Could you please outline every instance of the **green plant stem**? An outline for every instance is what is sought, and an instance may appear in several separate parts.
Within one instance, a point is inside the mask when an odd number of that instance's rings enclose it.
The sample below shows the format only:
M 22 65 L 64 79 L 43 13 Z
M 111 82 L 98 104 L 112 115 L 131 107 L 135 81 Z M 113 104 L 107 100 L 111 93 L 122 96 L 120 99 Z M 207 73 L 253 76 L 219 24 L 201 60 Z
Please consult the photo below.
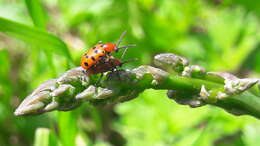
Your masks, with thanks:
M 94 86 L 97 79 L 84 73 L 84 69 L 80 67 L 74 68 L 64 73 L 63 75 L 56 79 L 49 80 L 43 83 L 30 95 L 26 98 L 16 110 L 15 113 L 17 116 L 34 114 L 40 114 L 44 112 L 48 112 L 54 110 L 59 110 L 64 111 L 71 110 L 79 106 L 82 102 L 87 102 L 94 105 L 113 104 L 130 100 L 136 97 L 146 89 L 168 90 L 167 96 L 180 104 L 188 105 L 191 107 L 200 107 L 208 104 L 217 106 L 235 115 L 251 115 L 260 119 L 260 102 L 258 85 L 259 79 L 240 79 L 229 73 L 215 72 L 206 73 L 200 66 L 188 66 L 185 60 L 181 60 L 186 64 L 182 71 L 178 70 L 174 73 L 167 72 L 161 69 L 150 66 L 140 66 L 131 70 L 120 70 L 106 74 L 105 76 L 98 86 Z M 171 54 L 160 54 L 163 59 L 161 63 L 165 62 L 174 65 L 175 68 L 180 62 L 171 62 L 181 59 Z M 159 57 L 155 57 L 156 60 L 160 59 L 160 56 Z M 166 58 L 170 56 L 174 58 Z
M 200 90 L 202 85 L 206 85 L 209 89 L 218 88 L 224 86 L 218 83 L 212 82 L 205 80 L 198 79 L 194 78 L 180 77 L 182 76 L 173 75 L 169 75 L 164 81 L 158 88 L 159 89 L 168 89 L 185 90 L 192 90 L 190 91 Z
M 231 96 L 226 99 L 222 100 L 220 100 L 216 103 L 212 104 L 218 106 L 227 110 L 235 110 L 238 112 L 246 112 L 243 114 L 247 114 L 260 118 L 260 98 L 248 91 L 244 91 L 246 92 L 240 93 L 241 94 Z M 162 83 L 158 86 L 153 87 L 153 89 L 163 89 L 184 90 L 187 92 L 191 91 L 195 91 L 199 92 L 200 89 L 202 85 L 204 85 L 210 89 L 220 88 L 224 86 L 224 84 L 221 84 L 205 80 L 190 78 L 170 75 L 170 76 L 165 79 L 163 83 Z

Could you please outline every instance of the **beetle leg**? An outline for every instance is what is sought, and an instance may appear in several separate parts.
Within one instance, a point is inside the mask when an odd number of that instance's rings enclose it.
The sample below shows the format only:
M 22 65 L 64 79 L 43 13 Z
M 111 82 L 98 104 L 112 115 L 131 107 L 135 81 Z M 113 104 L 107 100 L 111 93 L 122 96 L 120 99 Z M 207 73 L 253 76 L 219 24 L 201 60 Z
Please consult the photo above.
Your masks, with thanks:
M 96 83 L 95 84 L 96 89 L 95 87 L 95 93 L 97 93 L 98 85 L 103 77 L 104 74 L 102 72 Z
M 103 77 L 104 74 L 102 72 L 96 83 L 95 84 L 96 88 L 97 87 Z
M 120 81 L 121 81 L 121 77 L 120 76 L 119 71 L 116 67 L 115 69 L 117 70 L 115 71 Z

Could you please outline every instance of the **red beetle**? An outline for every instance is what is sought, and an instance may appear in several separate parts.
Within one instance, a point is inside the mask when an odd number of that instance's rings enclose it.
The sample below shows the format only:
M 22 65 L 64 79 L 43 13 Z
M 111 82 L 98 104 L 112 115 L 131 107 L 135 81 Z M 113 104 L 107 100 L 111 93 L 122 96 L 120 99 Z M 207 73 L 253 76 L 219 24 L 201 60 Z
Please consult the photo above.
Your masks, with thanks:
M 133 45 L 129 45 L 121 47 L 118 47 L 126 33 L 126 30 L 120 37 L 120 38 L 117 44 L 111 43 L 100 43 L 96 45 L 92 48 L 89 49 L 82 57 L 81 62 L 81 66 L 85 69 L 87 70 L 93 67 L 95 68 L 98 64 L 101 64 L 105 62 L 103 61 L 109 59 L 111 55 L 110 54 L 115 51 L 117 52 L 119 49 L 124 48 L 125 48 L 125 50 L 122 56 L 123 57 L 125 52 L 128 47 L 135 46 Z M 102 66 L 104 66 L 103 64 Z

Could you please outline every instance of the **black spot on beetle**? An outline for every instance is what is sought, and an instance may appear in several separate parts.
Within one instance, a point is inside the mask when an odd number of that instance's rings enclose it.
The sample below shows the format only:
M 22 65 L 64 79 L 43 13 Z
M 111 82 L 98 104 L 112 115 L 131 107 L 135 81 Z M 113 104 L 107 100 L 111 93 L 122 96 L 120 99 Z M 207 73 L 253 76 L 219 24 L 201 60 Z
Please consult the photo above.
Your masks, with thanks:
M 96 50 L 95 49 L 94 53 L 98 53 L 100 51 Z
M 91 59 L 94 61 L 96 61 L 96 60 L 92 55 Z
M 96 46 L 92 48 L 94 49 L 98 48 L 96 47 Z
M 85 57 L 88 59 L 90 57 L 86 55 Z
M 84 62 L 84 65 L 86 66 L 90 65 L 86 62 Z

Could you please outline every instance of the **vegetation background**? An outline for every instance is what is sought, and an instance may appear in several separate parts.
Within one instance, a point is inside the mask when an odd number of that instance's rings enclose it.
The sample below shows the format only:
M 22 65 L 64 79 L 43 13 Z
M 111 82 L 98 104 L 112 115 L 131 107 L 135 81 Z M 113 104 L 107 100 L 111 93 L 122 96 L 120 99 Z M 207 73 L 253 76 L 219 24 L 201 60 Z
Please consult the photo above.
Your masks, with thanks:
M 21 146 L 36 145 L 46 146 L 51 145 L 62 145 L 66 146 L 79 145 L 107 146 L 112 145 L 147 146 L 166 146 L 170 145 L 183 146 L 206 146 L 210 145 L 225 146 L 257 146 L 260 142 L 260 121 L 253 117 L 247 116 L 236 117 L 216 107 L 209 106 L 193 109 L 176 103 L 166 97 L 166 91 L 147 90 L 134 100 L 114 106 L 94 107 L 84 104 L 79 108 L 70 112 L 53 112 L 31 117 L 15 117 L 13 113 L 15 109 L 28 94 L 42 82 L 48 79 L 56 77 L 68 69 L 79 65 L 81 54 L 100 40 L 107 42 L 115 42 L 124 30 L 129 30 L 122 44 L 134 44 L 138 46 L 128 50 L 126 58 L 138 58 L 138 61 L 127 65 L 125 68 L 131 68 L 143 64 L 152 64 L 152 58 L 156 53 L 170 52 L 190 58 L 192 64 L 199 64 L 211 71 L 226 71 L 231 72 L 241 77 L 259 77 L 260 69 L 260 1 L 256 0 L 126 0 L 10 0 L 0 0 L 0 146 L 17 145 Z

